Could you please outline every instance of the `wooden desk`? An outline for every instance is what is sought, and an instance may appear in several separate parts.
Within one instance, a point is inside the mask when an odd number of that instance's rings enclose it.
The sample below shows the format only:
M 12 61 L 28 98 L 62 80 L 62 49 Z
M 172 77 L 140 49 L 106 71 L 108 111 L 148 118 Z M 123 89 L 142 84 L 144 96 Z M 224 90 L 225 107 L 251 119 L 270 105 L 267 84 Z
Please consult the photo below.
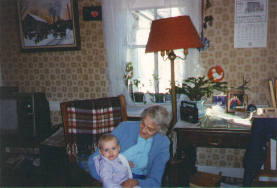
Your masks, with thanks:
M 177 134 L 177 139 L 176 158 L 184 161 L 184 169 L 182 177 L 186 177 L 187 178 L 191 175 L 196 172 L 196 165 L 195 167 L 196 159 L 196 147 L 205 147 L 228 148 L 246 148 L 250 140 L 250 128 L 202 128 L 199 126 L 183 126 L 181 129 L 180 126 L 174 129 Z M 188 180 L 186 178 L 183 183 L 186 185 L 188 184 Z

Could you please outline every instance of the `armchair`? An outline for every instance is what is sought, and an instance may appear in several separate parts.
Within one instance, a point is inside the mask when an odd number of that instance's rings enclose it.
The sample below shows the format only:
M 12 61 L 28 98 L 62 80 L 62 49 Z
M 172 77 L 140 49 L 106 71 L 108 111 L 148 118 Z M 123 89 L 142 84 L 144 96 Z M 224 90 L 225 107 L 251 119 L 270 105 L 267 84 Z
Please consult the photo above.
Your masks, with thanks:
M 100 186 L 101 183 L 93 179 L 85 169 L 86 169 L 85 163 L 88 156 L 95 151 L 97 145 L 97 141 L 99 137 L 103 134 L 111 132 L 121 121 L 127 121 L 126 105 L 124 95 L 120 95 L 116 97 L 110 97 L 93 99 L 85 100 L 79 100 L 64 102 L 60 105 L 61 109 L 62 119 L 64 127 L 64 131 L 66 147 L 67 157 L 68 155 L 69 168 L 67 172 L 68 179 L 71 186 Z M 80 158 L 85 159 L 82 168 L 80 168 Z

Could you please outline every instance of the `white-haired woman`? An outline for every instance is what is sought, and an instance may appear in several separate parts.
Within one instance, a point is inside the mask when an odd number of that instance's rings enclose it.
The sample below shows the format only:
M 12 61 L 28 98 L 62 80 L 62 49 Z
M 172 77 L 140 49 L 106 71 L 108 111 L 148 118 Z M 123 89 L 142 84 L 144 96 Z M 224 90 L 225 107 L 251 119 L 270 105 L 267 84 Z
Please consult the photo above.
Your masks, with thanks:
M 165 108 L 160 105 L 154 105 L 145 109 L 141 114 L 141 121 L 128 121 L 122 122 L 113 130 L 111 134 L 115 135 L 119 142 L 121 149 L 121 153 L 126 157 L 130 164 L 133 175 L 133 179 L 129 179 L 122 183 L 122 186 L 131 187 L 137 185 L 141 187 L 157 187 L 161 186 L 162 177 L 164 172 L 165 166 L 170 156 L 169 147 L 170 149 L 170 141 L 166 135 L 169 125 L 170 120 L 170 116 L 168 112 Z M 89 172 L 95 179 L 99 179 L 93 162 L 93 158 L 99 153 L 96 152 L 90 156 L 88 162 Z

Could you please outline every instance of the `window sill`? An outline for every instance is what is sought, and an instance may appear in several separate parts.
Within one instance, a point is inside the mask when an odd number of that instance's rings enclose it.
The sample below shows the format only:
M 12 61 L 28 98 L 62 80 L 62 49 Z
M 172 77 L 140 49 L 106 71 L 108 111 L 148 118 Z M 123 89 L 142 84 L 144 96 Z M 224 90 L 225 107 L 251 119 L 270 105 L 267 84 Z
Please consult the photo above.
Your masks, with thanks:
M 156 105 L 162 105 L 164 107 L 171 113 L 171 103 L 154 103 L 152 104 L 141 104 L 127 105 L 127 116 L 130 117 L 140 117 L 140 115 L 144 109 L 152 105 L 158 104 Z

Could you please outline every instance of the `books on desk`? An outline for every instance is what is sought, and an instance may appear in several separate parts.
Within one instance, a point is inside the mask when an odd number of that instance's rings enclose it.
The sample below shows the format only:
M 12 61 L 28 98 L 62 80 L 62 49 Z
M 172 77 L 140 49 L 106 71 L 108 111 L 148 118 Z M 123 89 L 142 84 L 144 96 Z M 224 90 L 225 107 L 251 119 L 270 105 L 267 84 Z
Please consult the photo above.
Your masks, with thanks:
M 174 127 L 175 128 L 193 128 L 200 127 L 201 123 L 200 122 L 196 123 L 191 123 L 186 121 L 180 120 L 178 121 L 177 121 Z
M 277 108 L 258 108 L 257 111 L 256 115 L 255 113 L 253 117 L 258 118 L 277 118 Z
M 277 109 L 275 108 L 258 108 L 256 113 L 252 113 L 254 114 L 249 116 L 245 113 L 237 114 L 232 114 L 226 113 L 222 110 L 217 110 L 219 109 L 213 107 L 206 110 L 206 114 L 201 121 L 201 122 L 195 124 L 184 121 L 178 121 L 174 127 L 177 128 L 195 128 L 199 127 L 206 128 L 238 128 L 243 129 L 247 128 L 248 129 L 251 127 L 253 118 L 277 118 Z
M 214 106 L 212 107 L 207 109 L 205 117 L 203 119 L 201 126 L 205 128 L 240 128 L 251 127 L 251 120 L 247 115 L 246 113 L 233 114 L 227 113 L 222 109 L 216 106 Z

